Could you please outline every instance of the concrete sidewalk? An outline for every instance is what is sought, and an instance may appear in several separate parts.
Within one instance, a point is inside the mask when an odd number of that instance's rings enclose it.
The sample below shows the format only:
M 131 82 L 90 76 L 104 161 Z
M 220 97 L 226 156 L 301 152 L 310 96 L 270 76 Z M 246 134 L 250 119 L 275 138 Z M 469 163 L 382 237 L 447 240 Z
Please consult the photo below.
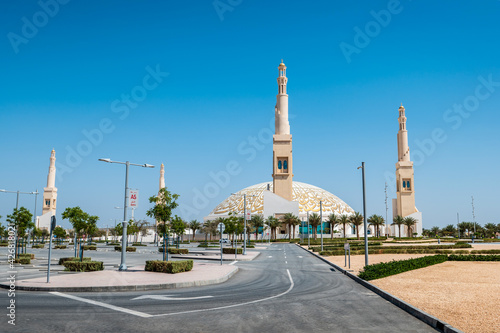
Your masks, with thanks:
M 182 255 L 170 254 L 171 258 L 192 259 L 203 260 L 220 261 L 221 259 L 220 251 L 207 250 L 203 251 L 201 250 L 199 251 L 193 251 L 186 255 Z M 238 254 L 235 259 L 235 254 L 222 254 L 222 261 L 249 261 L 253 260 L 260 255 L 260 252 L 252 251 L 247 250 L 247 255 Z
M 138 266 L 130 268 L 126 271 L 108 270 L 68 274 L 60 274 L 51 276 L 50 283 L 45 282 L 47 277 L 21 280 L 16 281 L 15 286 L 16 290 L 39 291 L 91 292 L 119 291 L 151 290 L 181 288 L 208 285 L 221 283 L 226 281 L 238 271 L 238 267 L 231 265 L 224 265 L 208 263 L 196 263 L 195 261 L 192 271 L 174 274 L 150 272 L 144 271 L 144 266 Z M 1 283 L 0 288 L 8 289 L 10 285 Z

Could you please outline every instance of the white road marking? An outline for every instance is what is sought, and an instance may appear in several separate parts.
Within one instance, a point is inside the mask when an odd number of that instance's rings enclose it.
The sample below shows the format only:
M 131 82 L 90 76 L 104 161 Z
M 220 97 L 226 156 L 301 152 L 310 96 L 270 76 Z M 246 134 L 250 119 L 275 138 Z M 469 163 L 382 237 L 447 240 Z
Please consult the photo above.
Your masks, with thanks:
M 50 294 L 57 295 L 57 296 L 64 297 L 75 300 L 90 304 L 99 306 L 117 311 L 126 313 L 145 318 L 149 318 L 154 316 L 149 314 L 148 314 L 116 306 L 96 301 L 83 298 L 72 295 L 62 293 L 58 292 L 50 292 Z
M 272 256 L 268 256 L 268 258 L 272 258 Z
M 298 256 L 298 258 L 303 258 L 303 256 Z
M 287 264 L 287 261 L 284 262 Z
M 131 299 L 132 300 L 147 299 L 166 300 L 183 300 L 181 301 L 188 300 L 203 299 L 207 298 L 211 298 L 214 296 L 208 296 L 188 297 L 184 297 L 186 298 L 171 296 L 173 295 L 144 295 Z
M 234 261 L 229 264 L 229 265 L 233 265 L 237 263 L 237 261 Z
M 170 316 L 172 315 L 183 314 L 201 312 L 211 311 L 224 309 L 237 307 L 261 302 L 269 300 L 283 296 L 290 292 L 293 288 L 294 286 L 294 282 L 288 269 L 287 268 L 287 272 L 290 282 L 290 287 L 284 292 L 280 294 L 273 296 L 257 300 L 231 305 L 212 308 L 206 309 L 202 309 L 186 311 L 172 313 L 153 315 L 151 315 L 155 317 L 164 316 Z

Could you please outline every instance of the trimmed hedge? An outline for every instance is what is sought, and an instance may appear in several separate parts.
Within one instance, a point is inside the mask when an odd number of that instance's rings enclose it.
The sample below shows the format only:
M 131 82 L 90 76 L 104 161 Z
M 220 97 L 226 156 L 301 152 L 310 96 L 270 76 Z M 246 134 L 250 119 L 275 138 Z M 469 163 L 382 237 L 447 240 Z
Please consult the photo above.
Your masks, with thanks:
M 26 253 L 21 253 L 23 254 L 18 254 L 19 259 L 20 258 L 24 258 L 35 259 L 35 255 L 34 254 Z
M 31 263 L 31 259 L 28 257 L 19 257 L 15 259 L 14 262 L 17 263 L 24 265 L 29 264 Z
M 122 244 L 118 243 L 109 243 L 106 245 L 113 246 L 118 246 Z
M 223 248 L 223 254 L 235 254 L 235 248 Z M 242 248 L 238 248 L 237 250 L 237 254 L 241 254 L 243 253 L 243 249 Z
M 1 242 L 0 245 L 0 247 L 7 247 L 8 245 L 9 244 L 5 242 Z
M 500 254 L 500 249 L 494 249 L 490 250 L 473 250 L 469 253 L 474 254 Z
M 173 248 L 169 248 L 168 251 L 168 253 L 173 254 L 188 254 L 189 252 L 189 250 L 187 249 L 181 249 Z M 159 252 L 163 252 L 163 248 L 159 248 L 162 250 Z
M 103 262 L 101 261 L 65 261 L 63 264 L 64 268 L 65 266 L 65 271 L 75 271 L 82 272 L 95 271 L 99 271 L 104 269 Z
M 363 271 L 360 272 L 358 276 L 363 279 L 368 281 L 385 277 L 401 273 L 408 271 L 425 267 L 444 262 L 448 260 L 448 257 L 445 255 L 438 255 L 434 256 L 430 256 L 412 259 L 382 263 L 365 266 Z
M 136 252 L 136 248 L 135 247 L 131 247 L 127 246 L 126 248 L 126 252 Z M 120 246 L 116 246 L 113 248 L 117 251 L 121 251 L 122 249 L 122 247 Z
M 97 250 L 97 249 L 96 245 L 83 245 L 83 250 Z
M 132 243 L 132 246 L 135 246 L 133 247 L 138 246 L 147 246 L 147 244 L 137 243 Z
M 68 247 L 65 245 L 55 245 L 54 249 L 65 249 Z
M 165 261 L 155 260 L 153 261 L 146 261 L 145 270 L 146 271 L 165 273 L 173 274 L 178 273 L 184 272 L 191 271 L 193 267 L 193 260 L 171 261 Z
M 78 257 L 62 257 L 64 258 L 60 258 L 58 263 L 59 265 L 63 265 L 65 262 L 70 261 L 80 261 L 80 258 Z M 83 261 L 91 261 L 91 258 L 89 257 L 83 257 Z
M 500 261 L 500 255 L 450 255 L 449 257 L 448 255 L 448 260 L 453 261 Z
M 32 245 L 32 248 L 44 248 L 44 244 L 34 244 L 36 245 Z

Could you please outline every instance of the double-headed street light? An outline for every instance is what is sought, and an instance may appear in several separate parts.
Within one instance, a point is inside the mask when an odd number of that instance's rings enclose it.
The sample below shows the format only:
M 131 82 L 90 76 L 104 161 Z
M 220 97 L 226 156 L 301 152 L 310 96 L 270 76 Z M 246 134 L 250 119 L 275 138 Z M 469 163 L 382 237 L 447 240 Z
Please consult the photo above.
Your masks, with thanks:
M 243 194 L 244 200 L 244 242 L 243 255 L 246 255 L 247 235 L 247 222 L 246 205 L 246 201 L 247 193 Z M 250 197 L 258 197 L 255 195 L 247 195 Z M 240 195 L 241 197 L 241 194 L 232 193 L 232 195 Z M 237 252 L 236 249 L 235 251 Z
M 33 192 L 29 192 L 13 191 L 9 191 L 4 189 L 0 189 L 0 192 L 9 193 L 15 193 L 17 194 L 16 203 L 16 210 L 19 209 L 19 195 L 22 194 L 34 194 L 35 196 L 35 202 L 34 211 L 33 222 L 36 228 L 36 215 L 37 201 L 37 197 L 39 193 L 38 190 L 37 190 Z M 28 234 L 28 244 L 30 239 L 29 236 L 31 234 Z
M 127 209 L 128 201 L 127 203 L 128 195 L 128 179 L 129 167 L 130 165 L 148 168 L 154 168 L 154 165 L 146 164 L 135 164 L 128 161 L 125 162 L 113 161 L 108 158 L 102 158 L 98 160 L 109 163 L 123 164 L 126 166 L 125 183 L 124 211 L 123 223 L 122 244 L 121 263 L 119 269 L 121 271 L 127 270 L 126 262 L 126 258 L 127 224 Z

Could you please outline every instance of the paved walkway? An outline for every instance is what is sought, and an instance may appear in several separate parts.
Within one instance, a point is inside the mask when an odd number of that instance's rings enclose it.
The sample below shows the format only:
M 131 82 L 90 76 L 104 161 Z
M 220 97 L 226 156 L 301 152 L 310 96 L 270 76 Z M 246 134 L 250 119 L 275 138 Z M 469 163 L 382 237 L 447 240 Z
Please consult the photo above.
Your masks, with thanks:
M 21 280 L 16 281 L 16 290 L 43 291 L 90 292 L 115 291 L 124 291 L 166 289 L 200 286 L 221 283 L 226 281 L 238 271 L 237 266 L 231 265 L 223 265 L 212 263 L 196 263 L 195 261 L 192 271 L 175 274 L 169 274 L 144 271 L 144 266 L 136 266 L 125 271 L 111 270 L 106 270 L 93 272 L 58 274 L 51 276 L 49 284 L 46 278 L 47 277 Z M 1 288 L 10 288 L 5 284 L 0 284 Z

